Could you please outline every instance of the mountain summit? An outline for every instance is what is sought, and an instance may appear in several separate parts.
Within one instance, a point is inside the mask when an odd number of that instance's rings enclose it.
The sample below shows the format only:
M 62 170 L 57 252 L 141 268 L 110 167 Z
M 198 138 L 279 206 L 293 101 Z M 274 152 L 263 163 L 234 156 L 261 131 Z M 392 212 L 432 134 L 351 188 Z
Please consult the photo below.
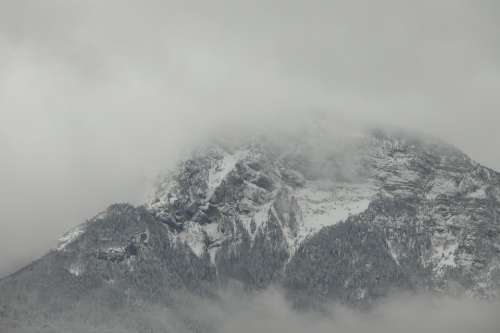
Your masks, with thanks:
M 210 145 L 196 151 L 160 180 L 150 200 L 139 208 L 126 204 L 116 204 L 63 236 L 56 249 L 14 274 L 0 281 L 0 315 L 17 320 L 21 314 L 64 311 L 80 302 L 88 301 L 109 306 L 149 302 L 169 305 L 175 303 L 175 293 L 180 290 L 208 297 L 217 289 L 236 282 L 251 291 L 279 285 L 295 304 L 306 306 L 332 301 L 353 305 L 369 304 L 395 290 L 464 294 L 484 298 L 496 297 L 500 282 L 500 174 L 475 162 L 456 148 L 439 141 L 401 133 L 376 130 L 359 137 L 341 141 L 324 138 L 276 141 L 261 139 L 238 144 Z

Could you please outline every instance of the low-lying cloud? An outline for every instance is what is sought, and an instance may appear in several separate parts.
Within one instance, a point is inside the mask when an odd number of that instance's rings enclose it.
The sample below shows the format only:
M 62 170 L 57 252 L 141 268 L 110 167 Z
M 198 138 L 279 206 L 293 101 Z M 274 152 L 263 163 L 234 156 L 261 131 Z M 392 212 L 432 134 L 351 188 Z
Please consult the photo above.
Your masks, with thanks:
M 483 302 L 471 299 L 457 298 L 433 297 L 429 295 L 398 296 L 390 297 L 369 311 L 359 311 L 336 305 L 331 305 L 325 313 L 305 312 L 293 310 L 280 292 L 268 290 L 252 297 L 227 294 L 223 296 L 222 304 L 202 303 L 196 310 L 200 315 L 196 318 L 201 318 L 214 326 L 214 332 L 228 333 L 233 332 L 245 333 L 256 332 L 286 332 L 290 333 L 309 332 L 319 333 L 334 332 L 352 333 L 363 332 L 381 333 L 402 332 L 414 333 L 427 332 L 452 332 L 456 333 L 475 332 L 497 332 L 500 327 L 500 320 L 497 314 L 500 309 L 499 304 Z
M 456 298 L 426 295 L 403 295 L 390 297 L 369 310 L 357 310 L 333 304 L 326 307 L 321 313 L 312 311 L 300 311 L 292 308 L 281 292 L 270 289 L 252 295 L 239 291 L 225 291 L 218 295 L 217 300 L 187 296 L 179 297 L 174 309 L 141 304 L 132 309 L 107 311 L 102 308 L 96 310 L 94 306 L 80 305 L 72 313 L 50 320 L 45 320 L 43 324 L 36 322 L 23 322 L 11 333 L 50 332 L 92 333 L 131 332 L 164 332 L 187 333 L 197 332 L 216 333 L 252 333 L 256 332 L 299 333 L 307 332 L 316 333 L 330 332 L 349 333 L 369 332 L 374 333 L 419 333 L 423 332 L 434 333 L 452 332 L 457 333 L 496 333 L 500 329 L 499 304 L 495 302 L 480 301 L 468 298 Z

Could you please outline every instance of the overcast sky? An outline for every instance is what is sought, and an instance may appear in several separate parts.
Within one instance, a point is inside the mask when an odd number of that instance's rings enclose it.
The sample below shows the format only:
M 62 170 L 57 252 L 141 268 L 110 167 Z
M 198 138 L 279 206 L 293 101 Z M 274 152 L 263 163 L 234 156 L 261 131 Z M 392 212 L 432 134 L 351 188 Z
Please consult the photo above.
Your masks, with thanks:
M 117 201 L 142 202 L 148 184 L 156 173 L 168 168 L 185 149 L 214 133 L 252 131 L 268 125 L 293 126 L 318 110 L 355 123 L 389 125 L 415 129 L 447 140 L 487 166 L 500 170 L 500 2 L 495 0 L 371 1 L 159 1 L 1 0 L 0 9 L 0 276 L 12 271 L 55 246 L 61 233 Z

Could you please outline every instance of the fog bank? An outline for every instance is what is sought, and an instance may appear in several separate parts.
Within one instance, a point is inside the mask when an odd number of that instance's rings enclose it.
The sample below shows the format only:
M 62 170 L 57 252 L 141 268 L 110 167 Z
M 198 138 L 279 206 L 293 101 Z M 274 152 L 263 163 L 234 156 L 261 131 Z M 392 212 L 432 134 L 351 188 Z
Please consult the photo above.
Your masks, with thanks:
M 309 311 L 303 312 L 295 310 L 279 291 L 269 289 L 252 295 L 239 291 L 225 291 L 218 295 L 216 301 L 192 296 L 179 296 L 176 309 L 142 304 L 132 309 L 108 311 L 102 308 L 96 310 L 95 306 L 80 304 L 72 312 L 50 320 L 44 320 L 43 325 L 36 322 L 30 324 L 25 322 L 11 333 L 50 332 L 95 333 L 122 332 L 167 332 L 184 333 L 193 332 L 242 333 L 266 332 L 287 333 L 298 333 L 309 332 L 314 333 L 331 332 L 354 333 L 366 332 L 377 333 L 419 333 L 423 332 L 436 333 L 450 332 L 457 333 L 497 333 L 500 327 L 500 320 L 498 316 L 500 305 L 496 303 L 463 298 L 456 298 L 425 295 L 394 295 L 376 305 L 369 310 L 356 310 L 333 304 L 326 306 L 326 310 L 321 313 Z

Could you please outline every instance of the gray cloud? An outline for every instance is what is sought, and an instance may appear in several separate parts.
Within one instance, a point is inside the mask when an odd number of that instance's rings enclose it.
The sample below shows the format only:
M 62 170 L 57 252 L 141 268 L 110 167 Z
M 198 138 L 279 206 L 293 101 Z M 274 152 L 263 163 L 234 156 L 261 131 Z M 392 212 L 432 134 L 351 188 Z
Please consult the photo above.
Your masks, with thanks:
M 196 320 L 202 323 L 203 327 L 213 327 L 215 332 L 287 332 L 292 333 L 297 332 L 371 332 L 375 333 L 406 332 L 410 333 L 431 332 L 496 332 L 500 326 L 500 320 L 497 315 L 499 309 L 498 304 L 485 302 L 464 298 L 455 298 L 437 297 L 429 295 L 395 295 L 378 304 L 368 311 L 359 311 L 332 304 L 328 310 L 321 314 L 314 312 L 303 312 L 294 310 L 280 292 L 271 289 L 256 294 L 252 296 L 230 292 L 223 294 L 219 303 L 196 299 L 193 303 L 197 304 L 190 307 L 188 313 L 196 313 Z
M 460 147 L 482 163 L 500 170 L 500 132 L 495 129 L 500 120 L 498 89 L 500 82 L 499 6 L 496 1 L 308 1 L 213 1 L 195 4 L 182 1 L 49 1 L 7 0 L 0 3 L 0 153 L 2 159 L 0 195 L 0 275 L 19 267 L 51 247 L 60 233 L 115 201 L 139 202 L 155 174 L 169 167 L 184 150 L 209 136 L 297 127 L 314 112 L 321 111 L 333 119 L 331 126 L 336 132 L 346 127 L 337 123 L 379 124 L 412 128 L 441 137 Z
M 54 316 L 48 323 L 45 318 L 43 325 L 36 322 L 22 322 L 15 332 L 50 332 L 54 331 L 87 332 L 174 332 L 185 333 L 198 331 L 224 333 L 284 332 L 291 333 L 309 332 L 314 333 L 332 332 L 353 333 L 365 332 L 382 333 L 397 333 L 401 332 L 416 333 L 424 332 L 435 333 L 449 332 L 460 333 L 480 332 L 485 333 L 497 333 L 500 326 L 498 314 L 500 307 L 498 303 L 462 298 L 442 297 L 434 295 L 394 295 L 366 310 L 358 310 L 344 307 L 336 304 L 326 305 L 322 312 L 293 309 L 281 292 L 271 289 L 250 293 L 232 289 L 223 291 L 214 299 L 201 298 L 190 295 L 179 295 L 175 308 L 166 308 L 158 305 L 144 304 L 129 308 L 108 310 L 100 306 L 97 312 L 95 305 L 82 302 L 67 312 L 59 316 Z

